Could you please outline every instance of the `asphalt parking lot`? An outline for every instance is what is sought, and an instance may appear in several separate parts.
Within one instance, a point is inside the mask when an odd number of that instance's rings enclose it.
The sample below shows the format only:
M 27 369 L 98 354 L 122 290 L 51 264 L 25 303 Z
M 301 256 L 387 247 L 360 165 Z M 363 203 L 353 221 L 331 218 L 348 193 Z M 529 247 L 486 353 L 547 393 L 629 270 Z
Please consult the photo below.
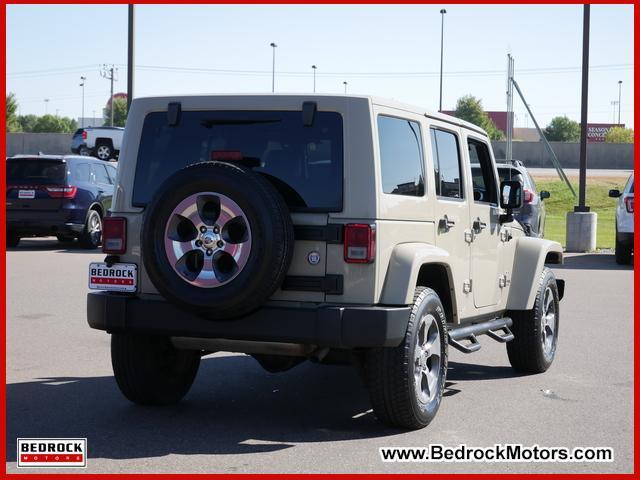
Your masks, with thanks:
M 180 405 L 167 408 L 141 408 L 128 403 L 118 391 L 111 371 L 108 334 L 90 329 L 85 321 L 86 267 L 90 261 L 104 258 L 100 253 L 63 248 L 53 239 L 32 239 L 7 252 L 7 469 L 16 472 L 16 437 L 88 437 L 88 472 L 192 472 L 196 473 L 341 472 L 495 472 L 632 473 L 633 467 L 633 269 L 616 265 L 611 254 L 570 255 L 555 274 L 566 281 L 566 295 L 561 307 L 558 355 L 552 368 L 543 375 L 519 376 L 509 366 L 504 346 L 482 337 L 483 349 L 470 356 L 450 350 L 448 382 L 443 403 L 435 421 L 426 429 L 408 433 L 379 425 L 370 410 L 367 392 L 352 368 L 304 364 L 284 374 L 266 374 L 252 358 L 241 355 L 218 354 L 204 358 L 192 391 Z M 425 446 L 430 443 L 484 447 L 499 443 L 550 446 L 611 446 L 615 451 L 614 463 L 456 463 L 381 463 L 378 448 L 384 446 Z

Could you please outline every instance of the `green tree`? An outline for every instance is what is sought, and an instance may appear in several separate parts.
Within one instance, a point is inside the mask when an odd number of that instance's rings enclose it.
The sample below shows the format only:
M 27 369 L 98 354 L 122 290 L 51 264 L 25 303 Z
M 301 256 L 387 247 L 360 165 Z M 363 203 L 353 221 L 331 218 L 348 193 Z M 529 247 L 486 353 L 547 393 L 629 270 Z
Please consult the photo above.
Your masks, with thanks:
M 10 93 L 6 95 L 6 120 L 7 132 L 20 132 L 21 130 L 17 115 L 18 105 L 15 94 L 10 92 Z
M 456 117 L 474 124 L 484 129 L 492 140 L 500 140 L 504 138 L 504 134 L 495 124 L 484 110 L 482 106 L 481 100 L 471 95 L 466 95 L 460 98 L 459 98 L 456 104 L 455 115 Z
M 580 124 L 577 122 L 572 120 L 565 116 L 557 116 L 552 119 L 549 125 L 545 128 L 544 133 L 548 141 L 571 142 L 577 142 L 580 138 Z
M 32 130 L 34 133 L 72 133 L 77 127 L 76 121 L 66 117 L 59 117 L 48 114 L 38 118 Z
M 20 125 L 23 132 L 33 132 L 33 128 L 34 129 L 39 117 L 33 114 L 26 115 L 22 115 L 18 117 L 18 121 Z
M 124 127 L 126 122 L 127 116 L 127 98 L 114 98 L 110 106 L 109 103 L 104 110 L 104 126 L 111 126 L 111 105 L 113 105 L 114 115 L 114 126 Z
M 605 142 L 612 143 L 634 143 L 634 130 L 622 127 L 612 127 L 607 133 L 605 137 Z

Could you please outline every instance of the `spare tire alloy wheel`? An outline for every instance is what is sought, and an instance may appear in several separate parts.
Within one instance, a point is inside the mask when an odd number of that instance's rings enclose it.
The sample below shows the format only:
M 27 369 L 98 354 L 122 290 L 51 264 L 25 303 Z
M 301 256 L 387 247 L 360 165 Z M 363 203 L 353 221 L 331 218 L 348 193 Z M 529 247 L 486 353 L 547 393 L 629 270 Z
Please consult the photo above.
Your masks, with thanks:
M 175 207 L 169 217 L 165 231 L 165 253 L 173 269 L 184 281 L 201 288 L 215 288 L 231 281 L 241 272 L 247 263 L 251 249 L 251 231 L 247 217 L 237 203 L 225 195 L 215 192 L 200 192 L 187 197 Z

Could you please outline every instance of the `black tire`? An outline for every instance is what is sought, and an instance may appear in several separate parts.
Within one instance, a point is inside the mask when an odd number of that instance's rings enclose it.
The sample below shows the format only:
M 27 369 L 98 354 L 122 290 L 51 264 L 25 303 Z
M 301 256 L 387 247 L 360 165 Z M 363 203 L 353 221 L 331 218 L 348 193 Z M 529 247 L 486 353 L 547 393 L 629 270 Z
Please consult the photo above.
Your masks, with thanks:
M 98 211 L 94 210 L 89 210 L 83 231 L 79 239 L 82 247 L 88 249 L 96 249 L 101 245 L 102 225 L 102 220 Z M 98 230 L 95 230 L 95 222 L 97 222 Z
M 512 311 L 507 314 L 513 319 L 512 331 L 515 339 L 507 343 L 508 358 L 513 368 L 517 371 L 528 373 L 541 373 L 546 371 L 551 365 L 555 357 L 557 346 L 560 316 L 559 311 L 559 296 L 555 276 L 551 270 L 545 267 L 538 280 L 538 288 L 533 309 L 524 311 Z M 549 318 L 544 318 L 551 313 L 554 315 L 552 325 Z M 547 309 L 546 301 L 553 307 L 553 312 Z M 545 343 L 549 336 L 549 330 L 553 333 L 549 343 Z
M 85 146 L 83 146 L 79 148 L 78 153 L 79 155 L 84 156 L 91 156 L 92 152 L 91 149 L 90 149 Z
M 249 313 L 264 303 L 281 284 L 289 267 L 293 253 L 293 228 L 288 210 L 281 196 L 267 180 L 245 167 L 218 162 L 207 162 L 186 167 L 173 175 L 159 188 L 155 197 L 146 209 L 142 233 L 142 252 L 145 268 L 151 280 L 160 293 L 170 301 L 199 312 L 211 319 L 224 319 L 236 317 Z M 243 268 L 229 281 L 213 288 L 197 286 L 187 281 L 174 270 L 165 250 L 165 228 L 175 207 L 186 198 L 201 192 L 213 192 L 228 197 L 240 207 L 248 222 L 251 233 L 251 248 Z
M 622 265 L 628 265 L 632 263 L 632 246 L 630 245 L 623 244 L 619 241 L 618 236 L 616 231 L 615 259 L 617 264 Z
M 67 235 L 57 235 L 56 237 L 59 242 L 62 243 L 66 244 L 71 243 L 74 241 L 75 237 Z
M 6 246 L 10 248 L 13 248 L 17 247 L 20 241 L 20 236 L 15 232 L 9 231 L 7 232 L 6 241 Z
M 167 405 L 176 403 L 182 399 L 190 389 L 198 370 L 201 356 L 199 351 L 175 349 L 167 337 L 147 335 L 123 334 L 113 333 L 111 340 L 111 354 L 113 370 L 118 386 L 126 398 L 135 403 L 143 405 Z
M 374 412 L 378 419 L 387 425 L 410 429 L 418 429 L 427 426 L 434 418 L 440 405 L 446 381 L 448 348 L 448 339 L 444 309 L 438 296 L 431 288 L 419 287 L 415 291 L 414 302 L 404 340 L 398 347 L 369 349 L 365 354 L 364 365 L 369 393 Z M 432 361 L 430 365 L 438 375 L 433 388 L 433 393 L 423 401 L 416 387 L 416 370 L 421 366 L 416 364 L 417 342 L 421 341 L 423 318 L 425 325 L 437 325 L 437 332 L 430 328 L 428 338 L 439 338 L 439 365 L 435 368 Z M 418 377 L 423 381 L 422 373 Z
M 113 147 L 108 143 L 103 141 L 101 142 L 97 142 L 94 150 L 95 152 L 95 156 L 99 159 L 105 161 L 109 161 L 113 156 Z

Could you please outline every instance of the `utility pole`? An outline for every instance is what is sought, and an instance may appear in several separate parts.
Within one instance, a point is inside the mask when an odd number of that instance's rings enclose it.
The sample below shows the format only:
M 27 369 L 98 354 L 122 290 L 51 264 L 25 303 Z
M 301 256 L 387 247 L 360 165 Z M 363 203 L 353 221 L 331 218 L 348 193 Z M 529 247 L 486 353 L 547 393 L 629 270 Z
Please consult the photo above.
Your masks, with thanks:
M 275 91 L 275 51 L 276 53 L 277 44 L 272 42 L 270 45 L 272 48 L 272 93 L 276 92 Z
M 442 110 L 442 98 L 443 76 L 443 42 L 444 20 L 444 16 L 447 12 L 445 8 L 440 10 L 441 18 L 441 45 L 440 54 L 441 52 L 440 59 L 440 83 L 439 106 L 439 112 L 443 111 Z
M 117 81 L 116 76 L 117 70 L 112 63 L 112 65 L 108 65 L 104 64 L 100 75 L 110 81 L 110 126 L 114 126 L 114 107 L 113 103 L 114 81 Z
M 620 80 L 618 81 L 619 89 L 618 109 L 618 125 L 622 124 L 621 123 L 621 89 L 622 81 Z
M 79 86 L 82 88 L 82 102 L 81 123 L 81 128 L 84 128 L 84 121 L 85 101 L 85 85 L 86 77 L 84 76 L 80 76 L 81 82 Z
M 127 113 L 129 112 L 134 93 L 134 75 L 135 71 L 134 58 L 134 5 L 129 3 L 128 8 L 128 57 L 127 80 Z
M 317 67 L 316 65 L 312 65 L 313 73 L 313 92 L 316 93 L 316 73 Z

